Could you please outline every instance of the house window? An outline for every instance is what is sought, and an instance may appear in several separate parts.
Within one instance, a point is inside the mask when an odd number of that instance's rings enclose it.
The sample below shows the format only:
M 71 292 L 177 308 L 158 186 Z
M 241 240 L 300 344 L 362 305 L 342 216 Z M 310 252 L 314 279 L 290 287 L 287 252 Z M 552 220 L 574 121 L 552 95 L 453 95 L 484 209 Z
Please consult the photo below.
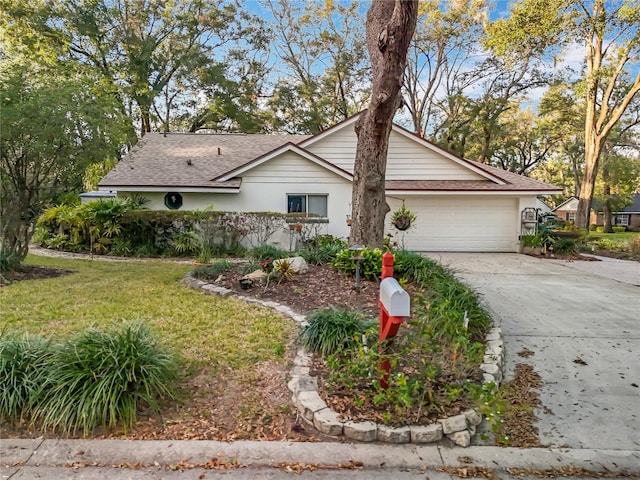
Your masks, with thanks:
M 164 203 L 167 208 L 171 210 L 176 210 L 181 208 L 183 204 L 183 199 L 181 194 L 176 192 L 170 192 L 165 195 L 164 199 Z
M 327 217 L 327 195 L 288 194 L 288 213 L 309 213 L 323 217 Z
M 575 222 L 576 213 L 574 212 L 568 212 L 567 215 L 567 221 L 571 222 Z
M 629 215 L 627 214 L 619 214 L 617 215 L 616 215 L 614 220 L 614 224 L 618 226 L 628 226 L 629 224 Z

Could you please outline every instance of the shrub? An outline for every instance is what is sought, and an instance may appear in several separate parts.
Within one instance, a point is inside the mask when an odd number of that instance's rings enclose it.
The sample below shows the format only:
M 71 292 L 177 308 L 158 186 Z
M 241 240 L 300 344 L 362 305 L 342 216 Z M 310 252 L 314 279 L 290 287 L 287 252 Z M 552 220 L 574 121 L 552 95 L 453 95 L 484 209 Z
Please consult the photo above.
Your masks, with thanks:
M 16 269 L 20 264 L 20 260 L 19 256 L 14 253 L 4 249 L 0 249 L 0 272 L 7 271 L 12 271 Z
M 601 238 L 595 242 L 598 249 L 609 250 L 616 251 L 621 250 L 625 247 L 623 242 L 607 238 Z
M 612 229 L 614 233 L 621 233 L 626 231 L 626 227 L 622 226 L 613 226 Z
M 636 236 L 630 240 L 628 247 L 630 252 L 634 255 L 640 256 L 640 236 Z
M 359 252 L 362 257 L 359 267 L 361 277 L 367 279 L 374 280 L 380 277 L 382 265 L 382 252 L 380 248 L 372 249 L 366 248 Z M 331 261 L 331 265 L 339 271 L 346 274 L 355 274 L 356 270 L 356 263 L 354 259 L 356 252 L 348 249 L 344 249 L 337 254 L 335 258 Z
M 542 245 L 542 237 L 539 233 L 535 235 L 525 235 L 521 236 L 521 245 L 524 247 L 541 247 Z
M 589 225 L 589 230 L 593 232 L 594 231 L 596 231 L 597 227 L 597 225 L 593 223 Z
M 573 239 L 567 238 L 558 238 L 554 244 L 554 253 L 571 255 L 575 254 L 577 250 L 576 243 Z
M 33 419 L 42 423 L 43 428 L 59 429 L 66 433 L 82 430 L 86 433 L 101 425 L 111 427 L 121 424 L 126 429 L 135 423 L 138 409 L 143 405 L 153 411 L 158 411 L 160 398 L 176 398 L 174 382 L 178 377 L 178 359 L 173 353 L 158 344 L 146 327 L 137 321 L 106 331 L 88 329 L 63 344 L 58 348 L 46 373 L 46 379 L 35 395 L 33 406 Z
M 299 252 L 300 257 L 301 256 L 306 260 L 308 264 L 315 265 L 323 265 L 330 264 L 344 248 L 341 244 L 333 243 L 328 243 L 322 245 L 309 247 Z
M 307 317 L 309 324 L 305 329 L 302 336 L 302 343 L 309 350 L 327 356 L 355 348 L 358 344 L 362 335 L 373 325 L 373 321 L 360 312 L 331 307 L 312 311 Z
M 596 232 L 599 233 L 604 233 L 604 226 L 597 226 L 596 228 Z
M 4 335 L 0 340 L 0 418 L 9 419 L 18 419 L 28 412 L 29 404 L 35 393 L 43 382 L 48 368 L 51 364 L 52 350 L 50 343 L 41 337 L 29 336 L 20 337 L 13 335 Z
M 225 260 L 220 260 L 209 266 L 200 266 L 193 270 L 193 275 L 195 278 L 208 280 L 212 279 L 216 279 L 223 273 L 229 270 L 233 267 L 233 264 Z
M 405 250 L 398 250 L 393 253 L 394 257 L 394 276 L 401 278 L 413 279 L 417 278 L 422 270 L 428 266 L 428 261 L 419 254 Z
M 250 250 L 250 257 L 254 260 L 259 261 L 263 261 L 269 259 L 287 258 L 291 253 L 271 245 L 266 244 L 255 247 Z

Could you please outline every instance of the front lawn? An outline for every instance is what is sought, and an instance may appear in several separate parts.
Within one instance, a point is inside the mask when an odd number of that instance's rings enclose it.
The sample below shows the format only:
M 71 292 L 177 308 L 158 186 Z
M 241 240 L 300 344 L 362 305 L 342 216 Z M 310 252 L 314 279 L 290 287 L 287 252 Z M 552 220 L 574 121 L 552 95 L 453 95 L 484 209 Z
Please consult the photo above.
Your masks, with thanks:
M 59 339 L 66 338 L 89 326 L 105 328 L 123 321 L 140 319 L 164 342 L 179 352 L 185 358 L 185 405 L 165 413 L 173 417 L 163 431 L 174 429 L 173 438 L 241 438 L 242 434 L 235 432 L 247 418 L 265 417 L 265 422 L 285 421 L 277 416 L 288 411 L 288 397 L 265 401 L 255 384 L 272 375 L 271 383 L 281 385 L 286 391 L 287 346 L 296 331 L 293 322 L 266 308 L 255 307 L 233 298 L 224 299 L 187 288 L 177 283 L 191 267 L 184 264 L 154 261 L 109 262 L 29 256 L 25 263 L 71 270 L 75 272 L 55 278 L 21 281 L 0 288 L 2 315 L 0 331 L 3 335 L 11 331 L 41 334 Z M 226 422 L 207 422 L 219 415 L 226 418 Z M 145 439 L 157 434 L 148 432 L 137 434 Z M 153 430 L 154 425 L 142 423 L 141 429 Z M 17 431 L 9 434 L 24 435 L 29 433 Z M 257 432 L 245 432 L 249 437 Z M 188 424 L 180 423 L 188 417 Z
M 623 241 L 628 242 L 637 237 L 640 237 L 640 232 L 633 232 L 625 231 L 627 232 L 611 233 L 607 233 L 589 232 L 587 239 L 588 241 L 600 239 L 606 239 L 618 241 Z

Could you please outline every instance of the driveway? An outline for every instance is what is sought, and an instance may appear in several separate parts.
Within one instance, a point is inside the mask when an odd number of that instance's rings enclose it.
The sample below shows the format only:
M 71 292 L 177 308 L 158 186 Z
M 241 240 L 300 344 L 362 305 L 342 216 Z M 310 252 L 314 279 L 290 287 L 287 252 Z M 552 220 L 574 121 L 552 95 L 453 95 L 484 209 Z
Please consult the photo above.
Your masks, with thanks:
M 432 258 L 451 268 L 458 277 L 478 292 L 497 324 L 501 323 L 506 351 L 506 379 L 511 380 L 516 363 L 530 363 L 543 379 L 540 397 L 544 409 L 537 411 L 540 442 L 544 445 L 583 448 L 640 450 L 640 263 L 605 259 L 598 262 L 566 262 L 514 254 L 426 253 Z M 525 359 L 516 354 L 526 348 L 535 354 Z

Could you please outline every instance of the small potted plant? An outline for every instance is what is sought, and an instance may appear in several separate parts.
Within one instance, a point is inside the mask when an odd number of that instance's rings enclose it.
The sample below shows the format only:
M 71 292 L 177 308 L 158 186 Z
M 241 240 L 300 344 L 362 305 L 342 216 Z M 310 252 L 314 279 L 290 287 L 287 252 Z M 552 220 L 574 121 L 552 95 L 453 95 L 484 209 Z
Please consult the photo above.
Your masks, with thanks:
M 405 231 L 410 228 L 412 224 L 417 218 L 415 214 L 408 210 L 403 202 L 402 206 L 397 210 L 392 213 L 391 220 L 392 225 L 398 230 Z
M 535 235 L 525 235 L 521 236 L 521 253 L 531 255 L 540 255 L 542 252 L 542 237 L 539 233 Z

